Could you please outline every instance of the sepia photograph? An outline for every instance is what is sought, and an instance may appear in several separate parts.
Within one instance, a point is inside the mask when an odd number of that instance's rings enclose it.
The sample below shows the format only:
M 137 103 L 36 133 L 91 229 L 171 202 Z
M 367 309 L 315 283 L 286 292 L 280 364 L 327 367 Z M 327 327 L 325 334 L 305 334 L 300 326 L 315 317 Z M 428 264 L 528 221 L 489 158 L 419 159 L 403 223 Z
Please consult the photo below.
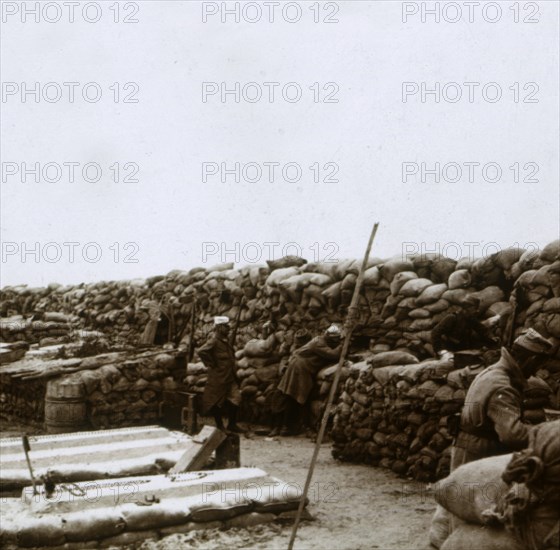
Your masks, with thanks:
M 0 0 L 0 549 L 227 550 L 558 550 L 560 546 L 560 0 Z

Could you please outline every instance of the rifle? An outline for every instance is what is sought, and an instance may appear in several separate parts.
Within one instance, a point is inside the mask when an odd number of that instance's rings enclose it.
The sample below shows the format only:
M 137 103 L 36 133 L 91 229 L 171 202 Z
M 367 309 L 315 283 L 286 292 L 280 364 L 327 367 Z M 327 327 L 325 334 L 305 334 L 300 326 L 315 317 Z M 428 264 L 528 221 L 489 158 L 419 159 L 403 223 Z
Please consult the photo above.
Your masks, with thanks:
M 197 303 L 196 298 L 194 298 L 191 313 L 191 319 L 190 336 L 189 345 L 187 353 L 187 364 L 193 361 L 195 346 L 195 341 L 196 315 Z
M 510 303 L 513 302 L 512 306 L 512 310 L 509 317 L 505 328 L 504 329 L 504 334 L 502 338 L 502 345 L 508 347 L 512 345 L 514 337 L 515 329 L 515 323 L 518 312 L 520 288 L 515 286 L 510 297 Z
M 235 320 L 234 325 L 230 339 L 230 343 L 233 347 L 235 344 L 236 338 L 239 326 L 240 319 L 241 313 L 245 300 L 245 296 L 242 296 L 238 309 Z

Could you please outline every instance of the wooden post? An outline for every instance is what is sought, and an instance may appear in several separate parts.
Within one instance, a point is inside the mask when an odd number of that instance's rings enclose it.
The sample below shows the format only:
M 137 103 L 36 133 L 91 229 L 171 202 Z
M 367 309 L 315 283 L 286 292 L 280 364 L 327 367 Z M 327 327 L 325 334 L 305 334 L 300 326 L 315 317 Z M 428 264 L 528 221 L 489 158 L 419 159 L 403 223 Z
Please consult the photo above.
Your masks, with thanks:
M 197 395 L 193 393 L 187 393 L 187 402 L 186 407 L 183 408 L 182 411 L 181 421 L 183 429 L 190 435 L 195 435 L 198 431 L 198 423 L 196 406 L 195 402 Z
M 240 468 L 240 437 L 236 434 L 229 434 L 223 442 L 217 447 L 215 457 L 215 464 L 214 469 L 218 470 L 221 469 Z
M 312 478 L 316 462 L 330 413 L 330 409 L 334 400 L 342 369 L 348 351 L 354 320 L 354 315 L 358 302 L 364 274 L 367 264 L 372 246 L 379 224 L 375 223 L 373 227 L 367 247 L 356 283 L 354 291 L 345 324 L 345 337 L 341 353 L 322 419 L 303 492 L 299 505 L 288 547 L 288 550 L 292 550 L 295 540 L 299 524 L 304 508 Z

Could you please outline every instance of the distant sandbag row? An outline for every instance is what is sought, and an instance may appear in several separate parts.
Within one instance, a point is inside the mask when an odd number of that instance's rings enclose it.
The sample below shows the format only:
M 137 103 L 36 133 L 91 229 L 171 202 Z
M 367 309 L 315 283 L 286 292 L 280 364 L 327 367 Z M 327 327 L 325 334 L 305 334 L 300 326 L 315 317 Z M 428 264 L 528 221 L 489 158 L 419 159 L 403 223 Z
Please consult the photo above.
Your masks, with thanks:
M 79 317 L 75 315 L 69 315 L 59 312 L 53 312 L 49 311 L 40 316 L 24 317 L 21 315 L 14 315 L 10 317 L 6 317 L 0 320 L 0 333 L 3 341 L 7 342 L 24 341 L 30 344 L 37 344 L 44 346 L 70 341 L 73 337 L 73 333 L 80 325 Z
M 273 318 L 281 330 L 307 328 L 315 334 L 330 323 L 343 320 L 354 289 L 360 262 L 346 259 L 335 263 L 307 263 L 302 258 L 287 257 L 266 266 L 249 266 L 233 270 L 233 264 L 224 264 L 210 268 L 194 268 L 189 271 L 174 270 L 166 275 L 131 281 L 108 282 L 66 287 L 54 284 L 44 289 L 33 289 L 23 286 L 2 288 L 1 296 L 5 313 L 30 313 L 36 310 L 61 312 L 79 317 L 84 328 L 101 331 L 117 341 L 137 342 L 148 321 L 150 308 L 163 304 L 171 336 L 174 340 L 188 324 L 195 298 L 199 309 L 198 339 L 203 339 L 210 329 L 212 315 L 236 316 L 241 297 L 246 298 L 240 318 L 238 348 L 258 335 L 258 325 L 264 319 Z M 431 355 L 430 330 L 447 313 L 461 306 L 468 295 L 475 294 L 480 300 L 482 310 L 488 318 L 500 313 L 504 324 L 511 309 L 510 293 L 519 278 L 521 287 L 532 286 L 517 310 L 516 331 L 537 316 L 544 335 L 560 338 L 560 314 L 557 301 L 559 284 L 557 271 L 560 267 L 560 241 L 555 241 L 539 252 L 508 249 L 478 260 L 465 259 L 457 261 L 433 254 L 385 260 L 371 259 L 365 274 L 363 291 L 359 304 L 359 322 L 362 332 L 393 348 L 406 347 L 420 356 Z

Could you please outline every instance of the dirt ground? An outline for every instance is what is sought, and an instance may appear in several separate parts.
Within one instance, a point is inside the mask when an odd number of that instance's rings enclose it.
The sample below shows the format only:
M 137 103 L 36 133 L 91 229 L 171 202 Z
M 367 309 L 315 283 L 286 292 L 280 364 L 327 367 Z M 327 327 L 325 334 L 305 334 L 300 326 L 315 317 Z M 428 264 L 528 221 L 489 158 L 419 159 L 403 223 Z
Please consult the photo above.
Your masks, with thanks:
M 309 494 L 310 503 L 308 509 L 316 520 L 301 522 L 295 545 L 296 550 L 310 549 L 349 550 L 371 549 L 427 550 L 430 521 L 435 505 L 433 498 L 424 484 L 400 478 L 388 470 L 362 465 L 342 463 L 331 458 L 331 443 L 324 443 L 321 448 Z M 292 523 L 280 524 L 273 523 L 242 529 L 194 531 L 187 534 L 171 535 L 157 541 L 146 541 L 140 546 L 140 550 L 167 550 L 194 548 L 203 550 L 226 549 L 286 549 L 291 533 Z M 241 465 L 261 468 L 269 474 L 291 484 L 303 488 L 314 445 L 310 439 L 303 436 L 278 438 L 252 435 L 241 437 Z M 20 431 L 0 422 L 1 437 L 20 435 Z

